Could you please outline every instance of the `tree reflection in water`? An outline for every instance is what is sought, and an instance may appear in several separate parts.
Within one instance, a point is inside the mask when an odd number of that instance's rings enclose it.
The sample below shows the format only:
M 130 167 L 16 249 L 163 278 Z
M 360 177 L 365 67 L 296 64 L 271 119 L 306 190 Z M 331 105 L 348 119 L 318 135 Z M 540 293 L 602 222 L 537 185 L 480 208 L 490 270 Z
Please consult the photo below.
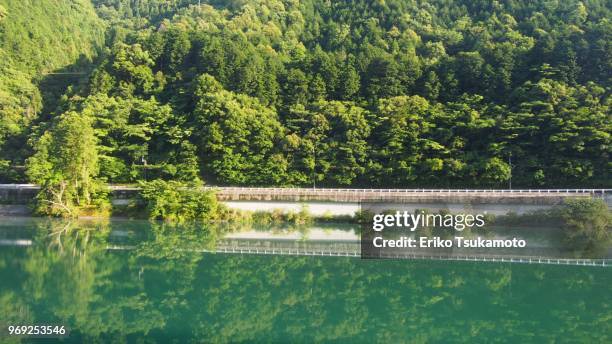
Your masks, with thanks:
M 304 257 L 204 254 L 197 251 L 212 247 L 224 229 L 199 226 L 176 226 L 159 223 L 70 222 L 51 220 L 38 222 L 32 236 L 33 244 L 29 247 L 5 247 L 0 250 L 0 310 L 2 324 L 60 323 L 68 325 L 72 332 L 67 341 L 137 341 L 146 335 L 151 342 L 184 341 L 237 342 L 262 340 L 278 342 L 293 341 L 388 342 L 469 342 L 484 338 L 496 338 L 500 341 L 519 342 L 566 341 L 605 342 L 612 331 L 612 311 L 609 290 L 612 275 L 607 268 L 423 261 L 387 261 L 329 257 Z

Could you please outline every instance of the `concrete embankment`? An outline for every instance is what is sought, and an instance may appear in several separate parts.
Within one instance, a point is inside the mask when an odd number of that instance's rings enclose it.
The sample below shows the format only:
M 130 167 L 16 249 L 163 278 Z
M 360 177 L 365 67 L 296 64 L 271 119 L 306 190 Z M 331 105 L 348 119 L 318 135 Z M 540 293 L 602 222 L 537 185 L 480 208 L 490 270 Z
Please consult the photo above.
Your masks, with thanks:
M 403 189 L 316 189 L 294 188 L 217 188 L 217 197 L 222 201 L 263 201 L 314 202 L 379 202 L 424 204 L 437 203 L 470 204 L 514 204 L 555 205 L 562 204 L 564 199 L 574 197 L 595 197 L 602 194 L 606 190 L 578 190 L 574 189 L 560 190 L 463 190 L 455 189 L 451 190 Z
M 27 184 L 0 184 L 0 204 L 21 205 L 25 205 L 31 202 L 35 197 L 39 191 L 39 187 L 35 185 Z
M 219 200 L 232 207 L 250 210 L 269 210 L 274 209 L 295 210 L 306 204 L 314 215 L 329 213 L 333 215 L 344 215 L 354 212 L 362 202 L 410 204 L 415 208 L 444 209 L 459 211 L 466 209 L 489 211 L 495 213 L 506 213 L 510 211 L 521 214 L 528 211 L 549 208 L 563 203 L 564 199 L 579 197 L 604 197 L 610 206 L 612 190 L 606 189 L 523 190 L 473 190 L 465 189 L 439 190 L 417 189 L 340 189 L 274 188 L 208 187 L 204 190 L 214 190 Z M 0 214 L 27 214 L 27 204 L 32 201 L 39 189 L 36 185 L 27 184 L 0 185 L 0 206 Z M 139 188 L 122 186 L 110 186 L 113 204 L 121 204 L 137 198 Z
M 0 185 L 0 216 L 26 216 L 31 214 L 31 209 L 28 205 L 35 197 L 39 190 L 38 186 L 19 184 L 6 184 L 4 185 Z

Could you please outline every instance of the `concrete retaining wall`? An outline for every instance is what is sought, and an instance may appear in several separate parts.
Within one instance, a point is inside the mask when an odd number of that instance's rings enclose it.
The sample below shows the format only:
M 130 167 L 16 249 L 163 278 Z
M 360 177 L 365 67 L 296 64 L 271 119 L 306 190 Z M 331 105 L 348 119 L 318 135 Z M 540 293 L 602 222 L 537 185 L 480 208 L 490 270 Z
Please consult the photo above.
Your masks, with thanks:
M 219 200 L 223 202 L 262 202 L 303 203 L 313 202 L 350 203 L 354 204 L 363 201 L 393 203 L 405 203 L 419 205 L 459 205 L 493 205 L 497 207 L 507 205 L 511 208 L 522 206 L 547 207 L 562 204 L 564 199 L 578 197 L 603 197 L 610 205 L 612 190 L 584 190 L 580 189 L 566 190 L 416 190 L 394 189 L 318 189 L 296 188 L 250 188 L 228 187 L 213 188 L 208 187 L 204 190 L 214 190 Z M 11 205 L 27 205 L 31 202 L 39 190 L 37 186 L 29 184 L 5 184 L 0 186 L 0 204 Z M 116 204 L 124 203 L 128 200 L 137 198 L 139 189 L 134 187 L 116 186 L 110 186 L 112 202 Z M 13 208 L 0 208 L 0 215 L 4 213 L 24 212 L 23 207 L 18 211 Z
M 0 185 L 0 204 L 15 204 L 24 205 L 30 203 L 34 198 L 39 191 L 39 187 L 32 185 L 13 184 L 15 185 Z

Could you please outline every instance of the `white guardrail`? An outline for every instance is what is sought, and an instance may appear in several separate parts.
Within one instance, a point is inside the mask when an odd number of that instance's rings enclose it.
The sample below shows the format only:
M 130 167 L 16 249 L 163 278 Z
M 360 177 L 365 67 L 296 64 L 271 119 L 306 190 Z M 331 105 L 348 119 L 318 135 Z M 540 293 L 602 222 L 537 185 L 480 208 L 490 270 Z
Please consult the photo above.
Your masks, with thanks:
M 495 262 L 512 263 L 541 264 L 568 265 L 610 267 L 612 259 L 579 259 L 524 256 L 472 256 L 462 255 L 452 256 L 432 255 L 410 254 L 388 254 L 371 258 L 392 259 L 426 260 L 461 261 Z M 225 246 L 212 249 L 192 249 L 186 251 L 205 253 L 216 253 L 249 255 L 272 255 L 295 256 L 318 256 L 341 257 L 361 257 L 361 252 L 357 250 L 351 251 L 336 252 L 327 250 L 321 250 L 286 248 L 261 248 L 239 247 L 229 247 Z M 126 250 L 135 249 L 132 246 L 109 245 L 106 250 Z
M 303 188 L 281 187 L 233 187 L 211 186 L 206 186 L 202 189 L 209 190 L 219 190 L 225 192 L 255 192 L 295 194 L 296 193 L 535 193 L 540 194 L 544 193 L 567 194 L 597 194 L 601 195 L 612 194 L 612 189 L 599 188 L 597 189 L 590 188 L 558 189 L 423 189 L 384 189 L 362 188 Z M 0 184 L 0 189 L 34 189 L 39 187 L 36 184 Z M 139 190 L 139 187 L 126 185 L 109 185 L 109 190 Z
M 309 193 L 313 192 L 324 193 L 548 193 L 569 194 L 573 193 L 578 194 L 601 194 L 612 193 L 612 189 L 520 189 L 377 189 L 355 188 L 279 188 L 257 187 L 218 187 L 208 186 L 203 189 L 220 190 L 226 192 L 236 191 L 239 192 L 266 192 L 285 193 L 289 194 L 296 193 Z
M 0 189 L 35 189 L 39 188 L 39 186 L 34 184 L 0 184 Z

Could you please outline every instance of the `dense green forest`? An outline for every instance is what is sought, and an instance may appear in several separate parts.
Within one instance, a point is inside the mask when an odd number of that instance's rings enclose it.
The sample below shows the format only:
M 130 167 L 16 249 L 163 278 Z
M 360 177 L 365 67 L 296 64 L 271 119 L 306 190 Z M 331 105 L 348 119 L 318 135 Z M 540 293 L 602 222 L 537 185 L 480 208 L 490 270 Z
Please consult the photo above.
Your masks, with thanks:
M 600 187 L 612 185 L 610 175 L 612 44 L 612 17 L 608 0 L 575 1 L 375 0 L 334 1 L 324 0 L 104 0 L 38 1 L 0 0 L 0 181 L 59 185 L 86 200 L 94 182 L 128 183 L 157 178 L 222 185 L 422 187 L 507 187 L 510 177 L 515 187 Z
M 86 0 L 61 1 L 47 0 L 26 1 L 20 0 L 0 0 L 0 182 L 24 181 L 23 171 L 25 159 L 32 154 L 31 146 L 27 145 L 28 137 L 37 138 L 34 128 L 42 122 L 50 120 L 52 111 L 44 107 L 55 103 L 67 85 L 73 84 L 77 86 L 83 84 L 88 72 L 88 67 L 104 43 L 105 24 L 98 18 L 92 4 Z

